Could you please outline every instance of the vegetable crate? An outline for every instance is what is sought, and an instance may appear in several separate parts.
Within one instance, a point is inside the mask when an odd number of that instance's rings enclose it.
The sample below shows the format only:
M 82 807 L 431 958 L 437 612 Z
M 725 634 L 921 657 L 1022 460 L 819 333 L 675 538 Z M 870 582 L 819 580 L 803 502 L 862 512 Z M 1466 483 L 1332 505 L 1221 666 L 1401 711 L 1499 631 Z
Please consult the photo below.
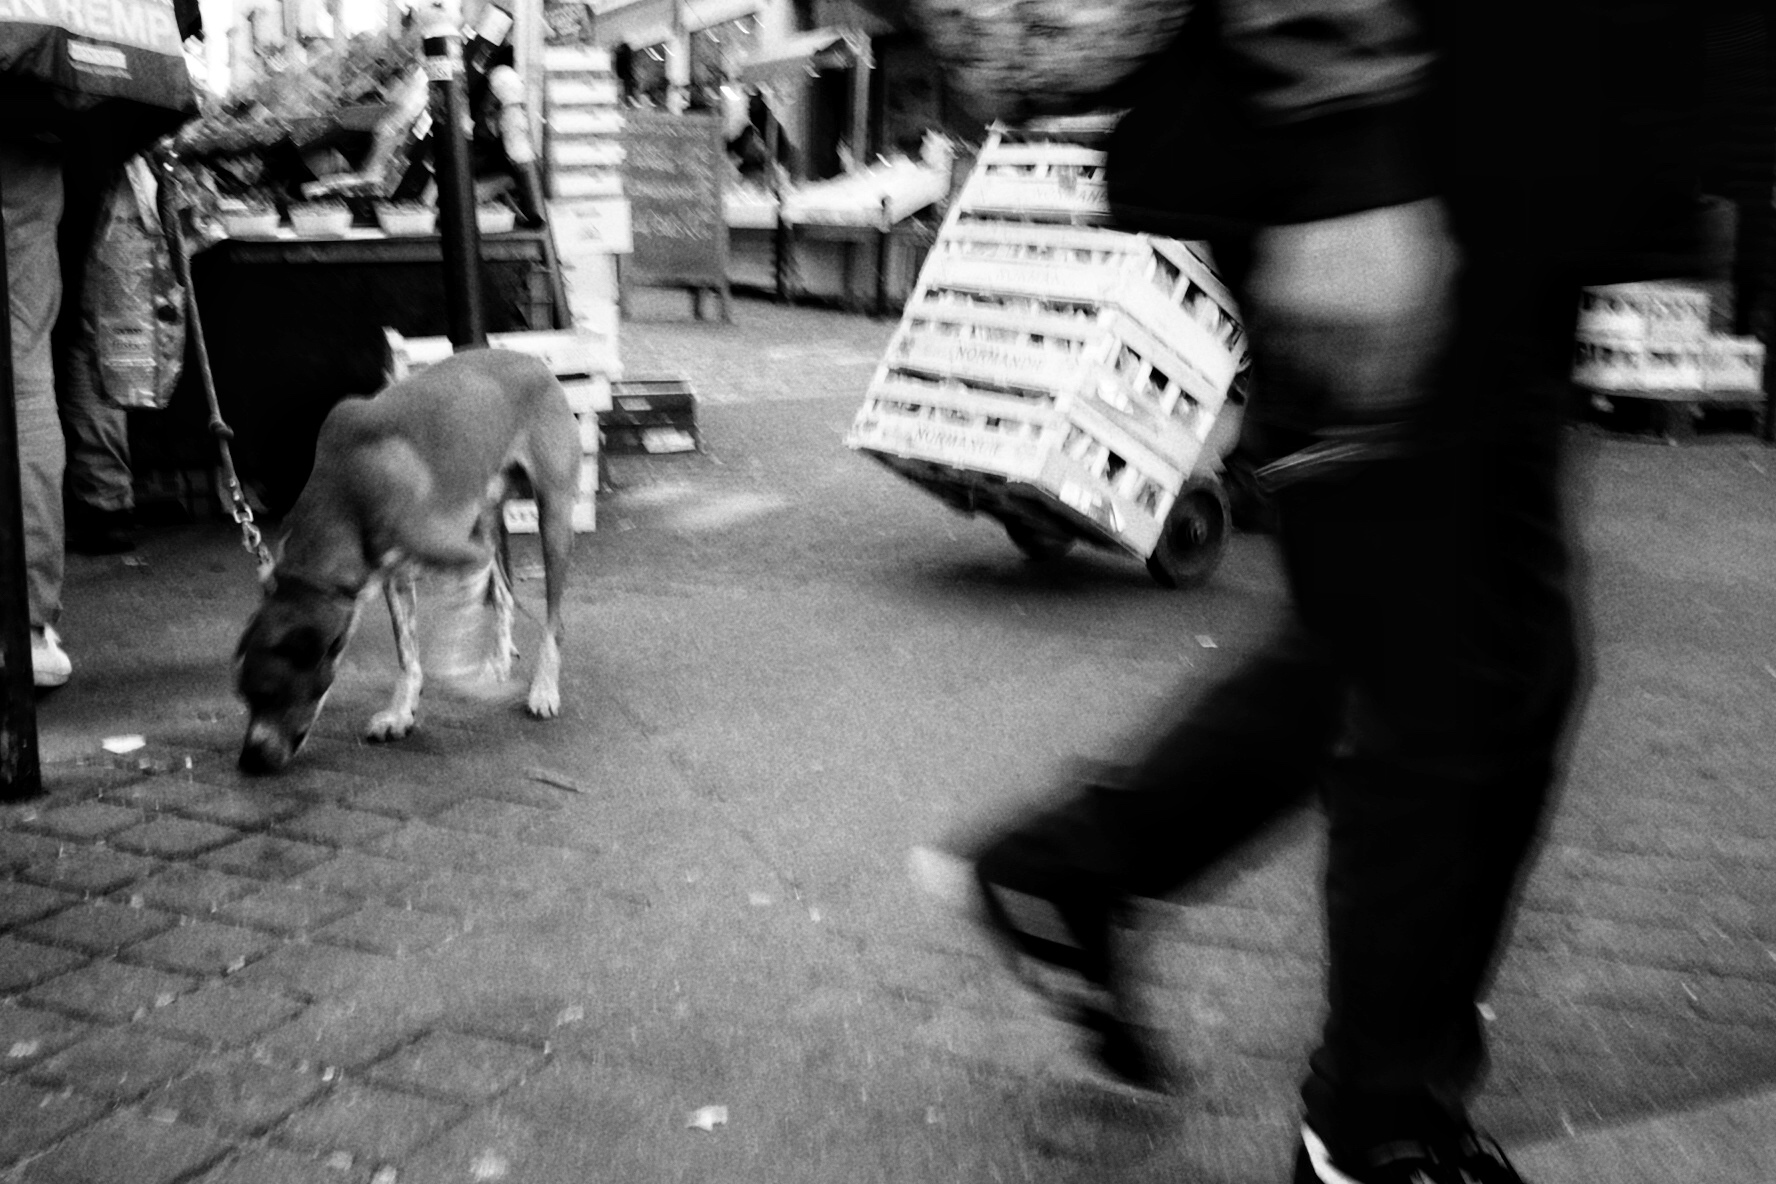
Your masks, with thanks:
M 1158 582 L 1172 587 L 1199 583 L 1215 570 L 1229 528 L 1228 502 L 1216 474 L 1237 437 L 1246 349 L 1234 304 L 1199 245 L 1110 230 L 1102 190 L 1103 154 L 1089 135 L 1048 138 L 996 127 L 945 222 L 846 441 L 962 512 L 996 517 L 1019 548 L 1037 559 L 1057 556 L 1079 539 L 1143 559 Z

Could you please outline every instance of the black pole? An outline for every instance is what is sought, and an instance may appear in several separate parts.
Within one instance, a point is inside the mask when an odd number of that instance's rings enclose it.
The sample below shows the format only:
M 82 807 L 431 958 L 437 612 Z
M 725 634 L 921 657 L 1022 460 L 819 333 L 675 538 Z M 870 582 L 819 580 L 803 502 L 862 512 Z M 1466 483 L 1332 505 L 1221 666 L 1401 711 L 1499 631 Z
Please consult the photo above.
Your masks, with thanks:
M 30 629 L 25 567 L 25 540 L 22 487 L 15 398 L 11 324 L 7 264 L 4 242 L 4 212 L 0 201 L 0 801 L 18 801 L 42 792 L 35 704 L 35 688 L 30 655 Z
M 425 31 L 423 39 L 426 72 L 431 84 L 431 113 L 434 174 L 437 186 L 438 221 L 441 238 L 449 338 L 458 349 L 487 344 L 480 275 L 480 245 L 475 213 L 476 204 L 467 143 L 464 131 L 468 116 L 459 30 L 442 14 Z

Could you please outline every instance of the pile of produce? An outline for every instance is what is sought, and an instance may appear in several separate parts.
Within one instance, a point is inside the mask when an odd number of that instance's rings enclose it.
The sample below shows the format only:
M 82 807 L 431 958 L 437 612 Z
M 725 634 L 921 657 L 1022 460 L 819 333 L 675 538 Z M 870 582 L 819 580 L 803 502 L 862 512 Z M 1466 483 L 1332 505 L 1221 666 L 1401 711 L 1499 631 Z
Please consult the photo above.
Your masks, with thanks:
M 265 61 L 259 75 L 221 99 L 209 99 L 200 115 L 179 131 L 173 148 L 182 161 L 208 169 L 222 194 L 274 203 L 296 195 L 300 185 L 321 176 L 354 168 L 368 150 L 377 125 L 410 82 L 422 59 L 418 29 L 396 29 L 366 33 L 338 42 L 314 42 Z

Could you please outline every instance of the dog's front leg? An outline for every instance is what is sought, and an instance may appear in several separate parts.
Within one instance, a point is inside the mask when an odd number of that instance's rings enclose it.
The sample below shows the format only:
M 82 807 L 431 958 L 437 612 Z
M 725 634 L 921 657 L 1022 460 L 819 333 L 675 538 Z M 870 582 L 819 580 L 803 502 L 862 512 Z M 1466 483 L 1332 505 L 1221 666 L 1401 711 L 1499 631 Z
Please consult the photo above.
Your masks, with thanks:
M 384 583 L 384 594 L 390 613 L 399 670 L 392 699 L 388 708 L 375 714 L 367 726 L 366 737 L 372 741 L 389 741 L 406 737 L 414 727 L 416 709 L 423 683 L 415 625 L 417 614 L 417 593 L 415 579 L 411 572 L 391 572 Z

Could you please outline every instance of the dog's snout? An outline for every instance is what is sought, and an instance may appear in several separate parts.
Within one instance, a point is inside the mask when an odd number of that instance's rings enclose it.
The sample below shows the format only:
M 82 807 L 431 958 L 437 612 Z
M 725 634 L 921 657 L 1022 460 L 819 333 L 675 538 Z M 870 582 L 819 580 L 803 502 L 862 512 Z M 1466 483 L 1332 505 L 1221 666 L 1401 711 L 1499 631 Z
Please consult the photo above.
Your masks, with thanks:
M 306 736 L 305 732 L 288 739 L 273 726 L 256 720 L 249 727 L 238 761 L 239 769 L 251 775 L 274 773 L 282 769 L 296 753 Z
M 258 746 L 249 742 L 243 746 L 238 759 L 238 766 L 242 772 L 252 775 L 262 775 L 275 772 L 282 766 L 283 760 L 274 758 L 269 750 L 262 746 Z

